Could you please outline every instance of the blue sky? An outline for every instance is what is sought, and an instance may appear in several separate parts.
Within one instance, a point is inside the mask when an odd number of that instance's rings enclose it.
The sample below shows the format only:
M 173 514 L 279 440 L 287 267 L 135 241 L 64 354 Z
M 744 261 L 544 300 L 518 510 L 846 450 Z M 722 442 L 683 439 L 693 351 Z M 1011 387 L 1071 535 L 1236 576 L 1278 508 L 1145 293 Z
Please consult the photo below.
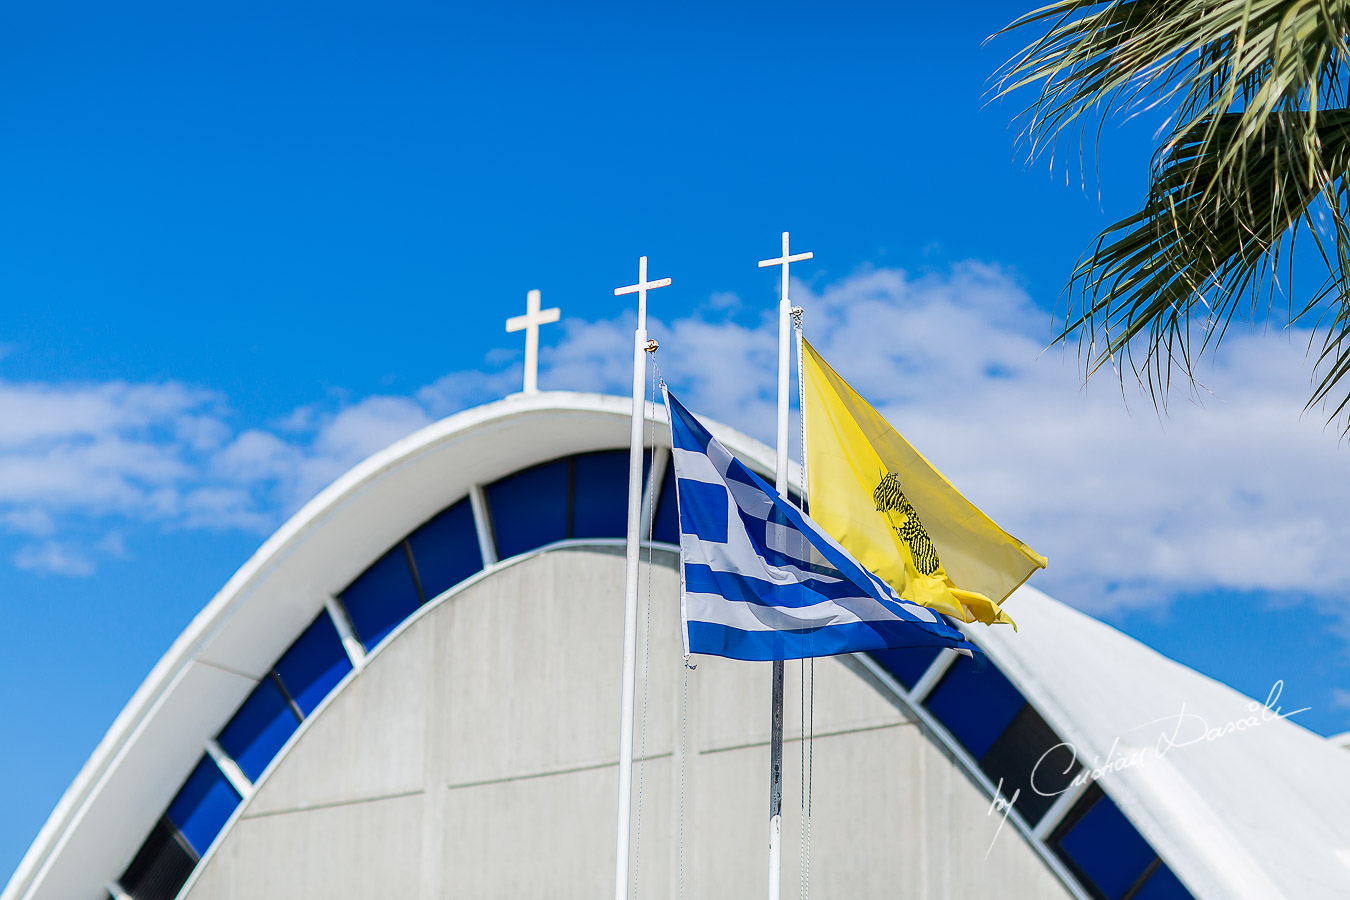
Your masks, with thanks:
M 1018 43 L 983 39 L 1033 4 L 501 5 L 472 9 L 443 4 L 48 4 L 0 10 L 0 543 L 0 600 L 12 629 L 0 667 L 0 713 L 8 728 L 0 768 L 15 774 L 0 832 L 0 870 L 10 871 L 103 732 L 173 638 L 279 522 L 350 464 L 428 420 L 517 389 L 521 341 L 501 327 L 535 287 L 564 320 L 544 330 L 541 387 L 624 390 L 628 313 L 611 288 L 633 281 L 638 254 L 676 285 L 652 296 L 666 374 L 706 413 L 769 438 L 774 278 L 754 262 L 776 254 L 782 229 L 817 257 L 794 271 L 821 349 L 979 503 L 1052 560 L 1036 583 L 1177 658 L 1260 698 L 1281 678 L 1288 707 L 1312 706 L 1297 720 L 1325 734 L 1350 725 L 1350 636 L 1343 599 L 1347 448 L 1302 408 L 1309 378 L 1298 333 L 1237 331 L 1215 363 L 1203 405 L 1179 392 L 1168 419 L 1106 378 L 1084 391 L 1072 352 L 1043 354 L 1066 273 L 1099 228 L 1138 206 L 1154 122 L 1112 123 L 1084 186 L 1077 171 L 1024 162 L 1009 122 L 1019 103 L 985 103 L 989 76 Z

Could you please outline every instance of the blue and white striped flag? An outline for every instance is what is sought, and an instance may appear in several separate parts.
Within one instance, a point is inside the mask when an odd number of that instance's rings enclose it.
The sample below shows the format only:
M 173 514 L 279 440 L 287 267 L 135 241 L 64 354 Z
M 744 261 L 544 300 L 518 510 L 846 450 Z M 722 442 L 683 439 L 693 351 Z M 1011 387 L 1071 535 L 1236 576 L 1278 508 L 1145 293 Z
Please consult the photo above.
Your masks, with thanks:
M 729 453 L 668 391 L 664 391 L 671 426 L 681 534 L 682 606 L 686 651 L 747 660 L 793 659 L 891 648 L 945 646 L 969 651 L 975 648 L 963 635 L 930 609 L 900 599 L 892 589 L 865 569 L 831 537 Z

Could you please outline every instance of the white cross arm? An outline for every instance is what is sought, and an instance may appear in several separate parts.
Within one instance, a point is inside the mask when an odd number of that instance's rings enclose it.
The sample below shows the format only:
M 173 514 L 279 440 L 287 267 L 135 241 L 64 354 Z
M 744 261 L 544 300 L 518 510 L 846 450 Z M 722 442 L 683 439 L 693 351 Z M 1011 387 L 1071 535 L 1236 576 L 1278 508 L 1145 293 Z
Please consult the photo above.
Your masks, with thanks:
M 545 310 L 541 310 L 536 314 L 526 314 L 509 318 L 506 322 L 506 332 L 514 332 L 526 329 L 532 325 L 550 324 L 558 321 L 560 317 L 560 308 L 553 308 Z
M 629 286 L 614 289 L 615 296 L 623 295 L 637 292 L 644 289 L 654 289 L 670 285 L 672 282 L 672 278 L 664 278 L 653 281 L 649 281 Z
M 813 252 L 807 252 L 768 260 L 763 260 L 759 261 L 758 266 L 762 268 L 775 265 L 781 265 L 787 263 L 796 262 L 813 258 Z

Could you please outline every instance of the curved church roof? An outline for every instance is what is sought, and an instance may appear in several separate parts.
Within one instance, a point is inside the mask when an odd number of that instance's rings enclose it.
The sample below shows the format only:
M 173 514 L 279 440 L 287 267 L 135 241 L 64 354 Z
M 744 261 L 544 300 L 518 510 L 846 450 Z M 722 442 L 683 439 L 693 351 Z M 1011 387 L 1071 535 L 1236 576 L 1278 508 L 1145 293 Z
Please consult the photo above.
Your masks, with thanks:
M 310 501 L 261 546 L 186 628 L 142 683 L 65 793 L 0 896 L 0 900 L 63 900 L 100 897 L 108 882 L 118 877 L 200 760 L 207 742 L 217 735 L 286 650 L 344 589 L 398 540 L 441 512 L 449 501 L 469 497 L 476 506 L 482 499 L 482 487 L 510 474 L 559 457 L 628 446 L 631 399 L 569 392 L 518 394 L 465 411 L 425 427 L 361 462 Z M 760 443 L 722 426 L 718 437 L 764 472 L 772 465 L 773 454 Z
M 139 688 L 58 804 L 4 891 L 0 900 L 63 900 L 121 893 L 140 898 L 134 879 L 185 879 L 297 725 L 267 737 L 267 703 L 283 704 L 301 721 L 419 606 L 523 556 L 572 542 L 622 537 L 621 509 L 631 402 L 626 398 L 550 391 L 510 397 L 437 422 L 365 460 L 318 495 L 267 540 L 184 631 Z M 1341 809 L 1350 792 L 1350 755 L 1297 725 L 1262 712 L 1260 704 L 1027 587 L 1012 598 L 1022 632 L 983 628 L 973 634 L 992 658 L 992 673 L 973 674 L 954 654 L 911 651 L 854 658 L 855 670 L 912 711 L 989 793 L 1021 791 L 1010 819 L 1078 897 L 1341 897 L 1350 883 L 1350 825 Z M 648 499 L 656 524 L 652 540 L 672 540 L 664 450 L 659 449 Z M 728 428 L 712 426 L 726 445 L 761 472 L 773 465 L 769 448 Z M 1060 793 L 1036 796 L 1024 774 L 1046 752 L 1061 772 L 1043 772 Z M 423 551 L 449 542 L 464 549 L 457 557 Z M 1105 836 L 1114 842 L 1107 856 L 1091 848 Z M 384 601 L 386 596 L 406 597 L 405 608 Z M 1097 781 L 1086 776 L 1095 765 L 1106 770 Z M 171 838 L 183 846 L 166 857 Z

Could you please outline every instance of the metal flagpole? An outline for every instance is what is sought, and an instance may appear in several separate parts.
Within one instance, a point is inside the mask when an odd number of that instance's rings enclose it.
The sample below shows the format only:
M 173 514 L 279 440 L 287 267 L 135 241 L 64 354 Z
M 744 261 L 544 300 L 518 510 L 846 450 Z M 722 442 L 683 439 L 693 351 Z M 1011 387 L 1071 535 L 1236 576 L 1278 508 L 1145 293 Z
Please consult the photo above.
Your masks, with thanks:
M 633 398 L 631 426 L 626 559 L 624 639 L 622 673 L 621 730 L 620 735 L 615 900 L 626 900 L 628 892 L 630 819 L 631 809 L 637 606 L 643 451 L 643 424 L 645 420 L 645 398 L 646 376 L 644 353 L 656 350 L 655 342 L 648 339 L 646 328 L 646 295 L 648 290 L 670 285 L 671 278 L 647 281 L 647 256 L 639 260 L 638 284 L 614 289 L 615 296 L 637 292 L 638 296 L 638 320 L 634 338 L 633 367 Z
M 759 267 L 778 265 L 782 266 L 779 317 L 778 403 L 776 447 L 777 451 L 775 488 L 785 498 L 788 493 L 788 427 L 791 332 L 789 292 L 789 263 L 813 258 L 811 253 L 789 254 L 789 232 L 782 232 L 782 254 L 781 258 L 759 261 Z M 769 843 L 769 900 L 779 900 L 781 877 L 781 823 L 784 686 L 784 662 L 776 659 L 772 664 L 772 686 L 770 772 Z

